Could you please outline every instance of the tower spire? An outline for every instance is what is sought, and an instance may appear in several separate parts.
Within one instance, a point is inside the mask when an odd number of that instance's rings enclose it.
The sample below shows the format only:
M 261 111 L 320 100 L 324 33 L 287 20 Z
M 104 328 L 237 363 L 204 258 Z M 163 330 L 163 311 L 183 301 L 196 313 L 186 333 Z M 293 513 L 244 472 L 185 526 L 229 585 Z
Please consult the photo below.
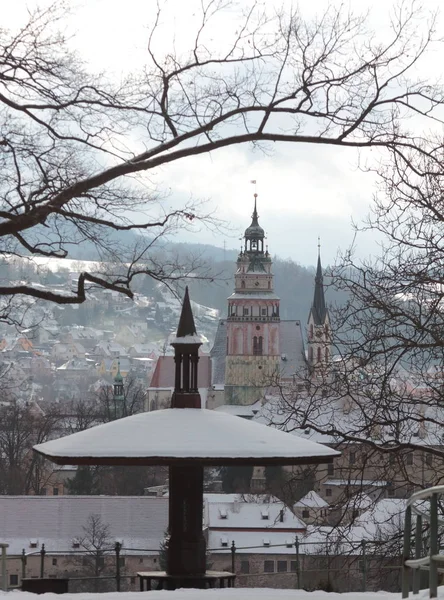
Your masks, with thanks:
M 313 315 L 315 324 L 320 325 L 324 323 L 326 315 L 326 306 L 324 293 L 323 276 L 320 251 L 320 239 L 318 236 L 318 257 L 316 274 L 315 279 L 315 287 L 312 308 Z
M 185 293 L 183 301 L 181 314 L 178 326 L 176 337 L 181 338 L 188 336 L 193 336 L 197 335 L 195 324 L 190 302 L 189 295 L 188 286 L 186 286 Z
M 255 191 L 254 196 L 254 209 L 252 217 L 252 225 L 258 225 L 258 221 L 257 204 L 257 197 L 258 195 Z

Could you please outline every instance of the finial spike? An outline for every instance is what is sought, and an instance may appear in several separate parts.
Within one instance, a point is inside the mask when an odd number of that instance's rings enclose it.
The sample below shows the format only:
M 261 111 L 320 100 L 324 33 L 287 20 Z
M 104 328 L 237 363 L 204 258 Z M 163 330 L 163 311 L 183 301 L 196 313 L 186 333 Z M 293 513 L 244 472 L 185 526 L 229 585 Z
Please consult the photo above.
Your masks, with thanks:
M 196 335 L 196 330 L 192 311 L 189 297 L 188 286 L 186 286 L 185 291 L 182 307 L 182 310 L 177 331 L 177 338 L 184 337 L 190 335 Z

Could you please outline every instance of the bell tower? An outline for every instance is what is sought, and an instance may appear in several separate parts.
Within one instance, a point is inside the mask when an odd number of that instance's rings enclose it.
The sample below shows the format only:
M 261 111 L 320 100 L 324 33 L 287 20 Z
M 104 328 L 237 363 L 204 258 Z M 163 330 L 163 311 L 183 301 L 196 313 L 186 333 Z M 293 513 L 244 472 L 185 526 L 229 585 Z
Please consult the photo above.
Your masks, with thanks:
M 308 330 L 307 334 L 308 340 L 308 362 L 311 372 L 315 374 L 321 370 L 326 368 L 331 362 L 331 330 L 328 310 L 326 306 L 324 293 L 323 276 L 320 253 L 320 244 L 318 241 L 318 259 L 315 280 L 315 286 L 313 302 L 310 311 L 308 321 Z
M 280 330 L 279 299 L 274 292 L 274 285 L 272 269 L 272 261 L 266 246 L 264 249 L 265 233 L 259 222 L 257 207 L 257 194 L 254 194 L 254 206 L 251 225 L 245 230 L 243 243 L 238 257 L 234 292 L 228 299 L 226 368 L 225 383 L 225 403 L 248 405 L 263 397 L 264 387 L 277 372 L 280 358 Z

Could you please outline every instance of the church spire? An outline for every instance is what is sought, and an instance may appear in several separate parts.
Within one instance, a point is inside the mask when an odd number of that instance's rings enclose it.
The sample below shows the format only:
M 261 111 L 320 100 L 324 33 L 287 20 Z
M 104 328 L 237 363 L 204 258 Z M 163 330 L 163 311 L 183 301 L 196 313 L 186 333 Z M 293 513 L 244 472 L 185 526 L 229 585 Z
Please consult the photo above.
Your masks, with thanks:
M 244 238 L 245 236 L 245 251 L 251 253 L 259 254 L 263 254 L 264 250 L 264 242 L 265 234 L 264 229 L 260 226 L 258 221 L 257 202 L 257 192 L 254 195 L 254 208 L 252 216 L 252 221 L 249 227 L 245 231 Z
M 315 325 L 320 325 L 324 324 L 327 312 L 324 293 L 323 275 L 320 252 L 320 242 L 318 237 L 318 257 L 316 274 L 315 279 L 315 286 L 312 310 L 313 318 Z
M 188 286 L 186 286 L 185 293 L 183 301 L 181 314 L 179 322 L 177 331 L 176 338 L 183 338 L 187 336 L 196 336 L 197 334 L 192 311 L 189 297 Z

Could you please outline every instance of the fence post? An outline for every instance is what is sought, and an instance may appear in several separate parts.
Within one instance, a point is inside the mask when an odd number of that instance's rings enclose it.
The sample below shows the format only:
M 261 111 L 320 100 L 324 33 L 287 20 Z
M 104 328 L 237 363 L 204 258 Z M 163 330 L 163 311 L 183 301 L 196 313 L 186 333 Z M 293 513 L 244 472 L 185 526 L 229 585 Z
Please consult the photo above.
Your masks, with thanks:
M 236 549 L 234 540 L 232 541 L 231 550 L 231 566 L 232 572 L 234 575 L 235 571 L 235 557 Z
M 23 547 L 22 552 L 21 558 L 22 566 L 22 579 L 25 579 L 26 577 L 26 567 L 27 561 L 25 549 Z
M 436 598 L 437 596 L 438 579 L 437 566 L 437 562 L 432 557 L 438 554 L 438 502 L 437 493 L 433 493 L 430 502 L 430 554 L 429 577 L 429 584 L 430 598 Z
M 7 592 L 8 591 L 7 570 L 6 560 L 7 561 L 6 549 L 8 545 L 4 544 L 2 547 L 1 557 L 2 565 L 2 587 L 3 591 Z
M 367 576 L 367 567 L 366 546 L 366 540 L 362 540 L 362 576 L 363 592 L 366 592 Z
M 412 511 L 411 506 L 407 506 L 405 514 L 404 533 L 403 547 L 402 562 L 402 598 L 405 599 L 409 597 L 409 567 L 405 566 L 405 561 L 408 560 L 410 553 L 411 520 Z
M 421 558 L 422 532 L 422 516 L 417 514 L 416 518 L 415 539 L 415 559 Z M 420 569 L 415 569 L 413 573 L 413 594 L 415 595 L 419 594 L 420 584 Z
M 116 568 L 116 592 L 120 592 L 121 577 L 120 568 L 121 567 L 120 562 L 120 556 L 121 546 L 120 542 L 116 541 L 115 546 Z
M 45 548 L 45 544 L 42 544 L 42 547 L 40 553 L 40 578 L 44 578 L 44 563 L 46 551 Z
M 297 589 L 300 589 L 301 585 L 300 578 L 300 570 L 299 549 L 299 540 L 297 534 L 295 537 L 295 541 L 296 561 L 296 573 Z

